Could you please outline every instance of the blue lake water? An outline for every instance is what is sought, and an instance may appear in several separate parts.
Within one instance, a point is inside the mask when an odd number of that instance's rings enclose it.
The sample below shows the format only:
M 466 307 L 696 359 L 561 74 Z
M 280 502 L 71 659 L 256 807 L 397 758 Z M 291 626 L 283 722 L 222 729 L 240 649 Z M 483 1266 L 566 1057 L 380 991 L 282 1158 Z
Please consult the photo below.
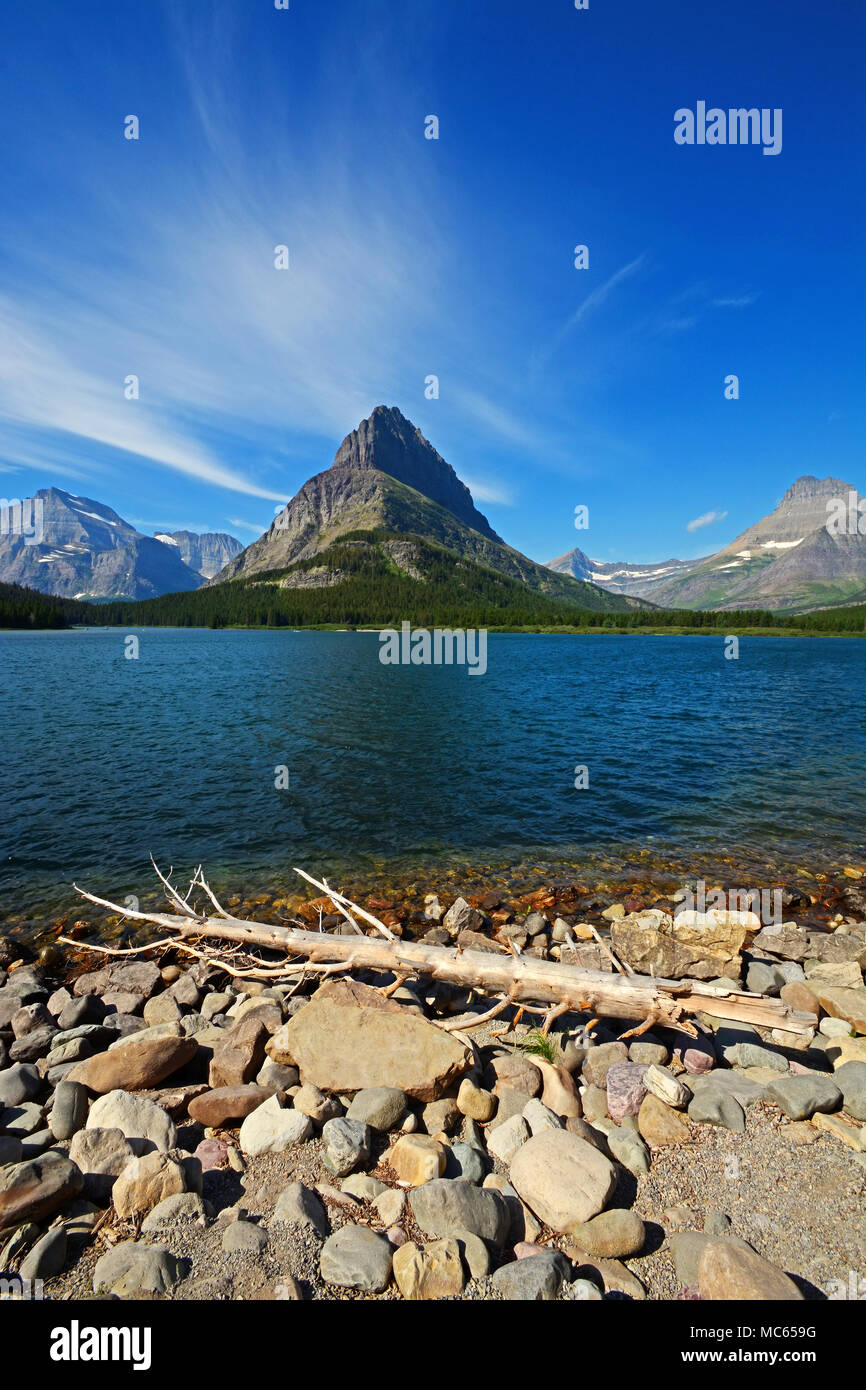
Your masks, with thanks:
M 348 882 L 411 879 L 435 888 L 445 876 L 497 883 L 499 876 L 556 872 L 613 877 L 641 865 L 701 868 L 731 858 L 749 887 L 759 872 L 866 862 L 866 643 L 851 639 L 743 638 L 738 660 L 725 660 L 722 637 L 489 635 L 487 674 L 473 677 L 464 668 L 383 666 L 377 634 L 140 629 L 138 660 L 124 658 L 126 629 L 0 634 L 0 919 L 71 908 L 73 879 L 97 892 L 141 894 L 153 882 L 148 856 L 186 876 L 201 862 L 220 887 L 295 889 L 294 863 Z M 576 765 L 588 767 L 589 788 L 574 788 Z M 288 769 L 289 788 L 274 788 L 280 767 Z

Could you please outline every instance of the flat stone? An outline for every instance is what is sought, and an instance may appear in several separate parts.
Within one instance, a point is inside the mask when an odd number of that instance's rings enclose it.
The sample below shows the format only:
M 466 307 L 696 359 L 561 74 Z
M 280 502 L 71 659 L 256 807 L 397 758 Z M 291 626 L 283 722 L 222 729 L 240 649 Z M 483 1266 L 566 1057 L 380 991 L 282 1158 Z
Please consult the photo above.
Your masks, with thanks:
M 831 1077 L 814 1074 L 810 1076 L 789 1075 L 781 1077 L 767 1088 L 766 1099 L 777 1106 L 791 1119 L 796 1121 L 808 1119 L 817 1111 L 828 1113 L 837 1110 L 842 1105 L 842 1093 Z
M 164 1151 L 174 1148 L 177 1142 L 177 1133 L 174 1123 L 162 1108 L 146 1098 L 118 1089 L 99 1096 L 91 1105 L 86 1129 L 119 1129 L 129 1139 L 142 1139 L 150 1141 L 157 1149 Z
M 754 1044 L 746 1043 L 740 1043 L 733 1046 L 725 1048 L 723 1054 L 725 1059 L 731 1067 L 749 1068 L 760 1067 L 769 1068 L 781 1073 L 788 1073 L 789 1065 L 787 1059 L 774 1050 Z
M 643 1081 L 647 1091 L 667 1106 L 677 1109 L 684 1109 L 693 1095 L 691 1089 L 667 1068 L 659 1065 L 650 1065 L 644 1075 Z
M 150 1246 L 131 1240 L 117 1244 L 98 1260 L 94 1271 L 93 1280 L 94 1293 L 108 1291 L 122 1298 L 132 1298 L 144 1294 L 163 1294 L 182 1278 L 183 1263 L 164 1246 L 158 1245 Z
M 638 1129 L 641 1136 L 646 1142 L 655 1147 L 663 1147 L 688 1143 L 691 1137 L 688 1126 L 679 1113 L 652 1094 L 647 1094 L 638 1113 Z
M 696 1092 L 688 1110 L 689 1119 L 697 1123 L 707 1123 L 727 1128 L 736 1132 L 745 1132 L 745 1112 L 737 1099 L 720 1087 L 708 1085 Z
M 408 1099 L 403 1091 L 393 1087 L 382 1086 L 361 1090 L 355 1095 L 346 1113 L 347 1118 L 365 1123 L 377 1131 L 386 1132 L 399 1128 L 408 1113 Z
M 199 1048 L 194 1039 L 166 1036 L 144 1039 L 139 1035 L 134 1035 L 112 1046 L 106 1051 L 80 1062 L 65 1079 L 79 1082 L 98 1095 L 104 1095 L 113 1091 L 137 1091 L 151 1088 L 192 1060 Z
M 766 1084 L 757 1082 L 752 1078 L 737 1070 L 724 1070 L 720 1069 L 704 1076 L 695 1077 L 691 1083 L 694 1094 L 699 1095 L 709 1088 L 715 1092 L 721 1091 L 731 1096 L 745 1109 L 763 1100 L 766 1093 Z M 779 1073 L 773 1072 L 773 1080 L 779 1079 Z
M 576 1225 L 570 1234 L 580 1249 L 590 1255 L 597 1255 L 607 1258 L 620 1258 L 639 1254 L 645 1242 L 645 1224 L 635 1212 L 623 1209 L 613 1209 L 602 1213 L 588 1222 Z
M 348 1224 L 342 1227 L 327 1239 L 322 1249 L 320 1261 L 320 1275 L 326 1283 L 373 1293 L 383 1292 L 390 1281 L 392 1269 L 392 1249 L 388 1241 L 377 1235 L 368 1227 Z
M 541 1221 L 556 1231 L 568 1234 L 573 1226 L 586 1222 L 601 1211 L 610 1199 L 616 1185 L 616 1173 L 612 1163 L 590 1144 L 565 1130 L 549 1130 L 532 1137 L 517 1151 L 511 1166 L 511 1182 L 521 1198 Z
M 811 1122 L 816 1128 L 829 1134 L 843 1143 L 856 1152 L 866 1152 L 866 1129 L 856 1125 L 841 1115 L 816 1112 L 812 1117 Z
M 303 1082 L 309 1081 L 326 1091 L 345 1092 L 390 1085 L 421 1101 L 436 1100 L 459 1081 L 472 1064 L 472 1054 L 468 1046 L 372 988 L 355 981 L 341 980 L 322 985 L 307 1005 L 272 1037 L 267 1052 L 278 1062 L 298 1065 Z
M 395 1251 L 393 1257 L 393 1272 L 395 1281 L 404 1299 L 412 1301 L 426 1301 L 461 1296 L 465 1282 L 460 1247 L 456 1239 L 451 1238 L 432 1242 L 422 1247 L 408 1241 Z
M 728 1240 L 708 1242 L 699 1257 L 698 1282 L 702 1299 L 721 1301 L 802 1301 L 802 1295 L 794 1282 L 784 1272 L 752 1250 Z
M 210 1128 L 220 1128 L 231 1122 L 243 1120 L 273 1095 L 276 1091 L 256 1084 L 250 1083 L 245 1085 L 207 1090 L 190 1101 L 188 1109 L 191 1118 Z
M 615 1159 L 634 1175 L 638 1177 L 650 1171 L 651 1160 L 649 1151 L 641 1135 L 634 1129 L 624 1126 L 613 1127 L 607 1131 L 607 1140 L 610 1152 Z
M 222 1238 L 222 1248 L 224 1252 L 257 1255 L 265 1249 L 268 1243 L 267 1231 L 252 1223 L 242 1220 L 236 1220 L 228 1224 Z
M 80 1170 L 74 1163 L 56 1151 L 50 1149 L 43 1155 L 0 1169 L 0 1229 L 40 1220 L 54 1212 L 66 1202 L 80 1193 L 83 1186 L 83 1178 Z
M 293 1110 L 282 1108 L 279 1095 L 273 1095 L 245 1118 L 239 1132 L 240 1147 L 247 1155 L 256 1156 L 266 1153 L 278 1153 L 302 1143 L 314 1136 L 314 1126 L 308 1117 Z
M 374 1198 L 373 1204 L 382 1222 L 388 1226 L 393 1226 L 401 1220 L 405 1209 L 406 1195 L 404 1190 L 389 1188 Z
M 502 1266 L 492 1275 L 491 1282 L 502 1298 L 509 1301 L 554 1301 L 559 1294 L 563 1284 L 570 1274 L 569 1261 L 558 1251 L 549 1250 L 539 1252 L 527 1257 Z
M 202 1226 L 206 1225 L 206 1209 L 201 1196 L 197 1192 L 184 1191 L 167 1196 L 155 1205 L 149 1212 L 142 1223 L 142 1233 L 151 1234 L 163 1229 L 192 1224 Z
M 502 1194 L 489 1188 L 480 1188 L 462 1179 L 435 1179 L 411 1190 L 408 1203 L 419 1226 L 426 1236 L 448 1238 L 465 1229 L 501 1249 L 509 1230 L 510 1220 L 508 1209 Z
M 0 1113 L 0 1128 L 8 1134 L 25 1140 L 43 1127 L 43 1110 L 42 1106 L 33 1102 L 25 1102 L 19 1105 L 7 1107 Z
M 831 1016 L 840 1018 L 849 1023 L 856 1033 L 860 1035 L 866 1034 L 866 988 L 862 987 L 855 989 L 825 985 L 813 982 L 810 986 L 815 994 L 822 1009 Z

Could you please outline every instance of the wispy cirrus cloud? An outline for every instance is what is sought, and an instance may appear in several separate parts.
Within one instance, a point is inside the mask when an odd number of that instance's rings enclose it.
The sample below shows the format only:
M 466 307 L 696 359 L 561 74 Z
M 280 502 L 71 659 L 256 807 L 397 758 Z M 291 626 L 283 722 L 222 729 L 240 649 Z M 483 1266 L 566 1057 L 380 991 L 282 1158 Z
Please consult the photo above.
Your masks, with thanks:
M 566 337 L 578 326 L 583 323 L 601 308 L 618 286 L 640 272 L 648 263 L 648 253 L 644 252 L 621 267 L 599 286 L 592 290 L 565 322 L 547 345 L 536 352 L 534 359 L 538 365 L 543 365 L 550 360 Z
M 721 511 L 712 510 L 707 512 L 688 522 L 685 528 L 689 533 L 717 523 L 722 521 L 726 518 L 728 514 L 727 510 Z

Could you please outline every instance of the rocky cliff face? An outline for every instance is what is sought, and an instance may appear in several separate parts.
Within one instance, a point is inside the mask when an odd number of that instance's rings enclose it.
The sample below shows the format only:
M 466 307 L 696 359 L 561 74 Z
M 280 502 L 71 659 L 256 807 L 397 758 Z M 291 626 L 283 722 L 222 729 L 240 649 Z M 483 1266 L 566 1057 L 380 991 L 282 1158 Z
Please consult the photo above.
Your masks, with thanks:
M 485 517 L 475 506 L 469 490 L 456 473 L 410 421 L 395 407 L 377 406 L 371 415 L 344 439 L 337 452 L 332 467 L 336 469 L 348 468 L 357 473 L 368 469 L 386 473 L 442 506 L 466 524 L 491 539 L 500 540 Z
M 244 549 L 242 543 L 228 533 L 195 533 L 183 530 L 170 533 L 157 533 L 155 538 L 164 544 L 174 546 L 185 564 L 204 579 L 211 579 Z
M 199 588 L 202 578 L 184 563 L 177 549 L 139 533 L 108 506 L 54 487 L 36 492 L 35 499 L 41 506 L 41 535 L 37 543 L 29 544 L 26 535 L 0 533 L 0 580 L 67 598 L 146 598 Z

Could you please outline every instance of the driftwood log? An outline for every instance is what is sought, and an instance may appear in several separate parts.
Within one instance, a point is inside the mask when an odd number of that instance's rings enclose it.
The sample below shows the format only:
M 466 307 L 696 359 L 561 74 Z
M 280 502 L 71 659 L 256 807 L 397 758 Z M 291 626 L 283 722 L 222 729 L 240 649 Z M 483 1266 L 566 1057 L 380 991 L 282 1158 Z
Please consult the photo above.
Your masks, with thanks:
M 111 955 L 133 955 L 169 946 L 208 961 L 235 976 L 276 981 L 360 969 L 394 973 L 390 993 L 406 980 L 421 977 L 497 997 L 486 1014 L 465 1017 L 449 1026 L 463 1030 L 495 1016 L 511 1006 L 544 1012 L 544 1032 L 555 1017 L 570 1011 L 640 1022 L 635 1034 L 657 1025 L 695 1034 L 689 1015 L 702 1014 L 801 1035 L 812 1032 L 818 1022 L 814 1015 L 794 1010 L 782 1000 L 717 987 L 695 980 L 670 980 L 627 973 L 613 956 L 619 975 L 524 955 L 467 950 L 401 940 L 369 912 L 303 871 L 295 871 L 324 892 L 358 934 L 349 936 L 238 919 L 223 909 L 199 869 L 184 898 L 154 864 L 174 910 L 170 913 L 135 911 L 75 887 L 84 899 L 129 919 L 152 925 L 170 933 L 166 938 L 129 949 L 106 948 L 62 938 L 66 943 Z M 204 914 L 190 904 L 194 888 L 202 889 L 214 910 Z M 253 954 L 261 949 L 285 953 L 285 963 L 263 962 Z M 379 935 L 364 935 L 357 919 L 366 922 Z M 229 948 L 207 944 L 229 942 Z

